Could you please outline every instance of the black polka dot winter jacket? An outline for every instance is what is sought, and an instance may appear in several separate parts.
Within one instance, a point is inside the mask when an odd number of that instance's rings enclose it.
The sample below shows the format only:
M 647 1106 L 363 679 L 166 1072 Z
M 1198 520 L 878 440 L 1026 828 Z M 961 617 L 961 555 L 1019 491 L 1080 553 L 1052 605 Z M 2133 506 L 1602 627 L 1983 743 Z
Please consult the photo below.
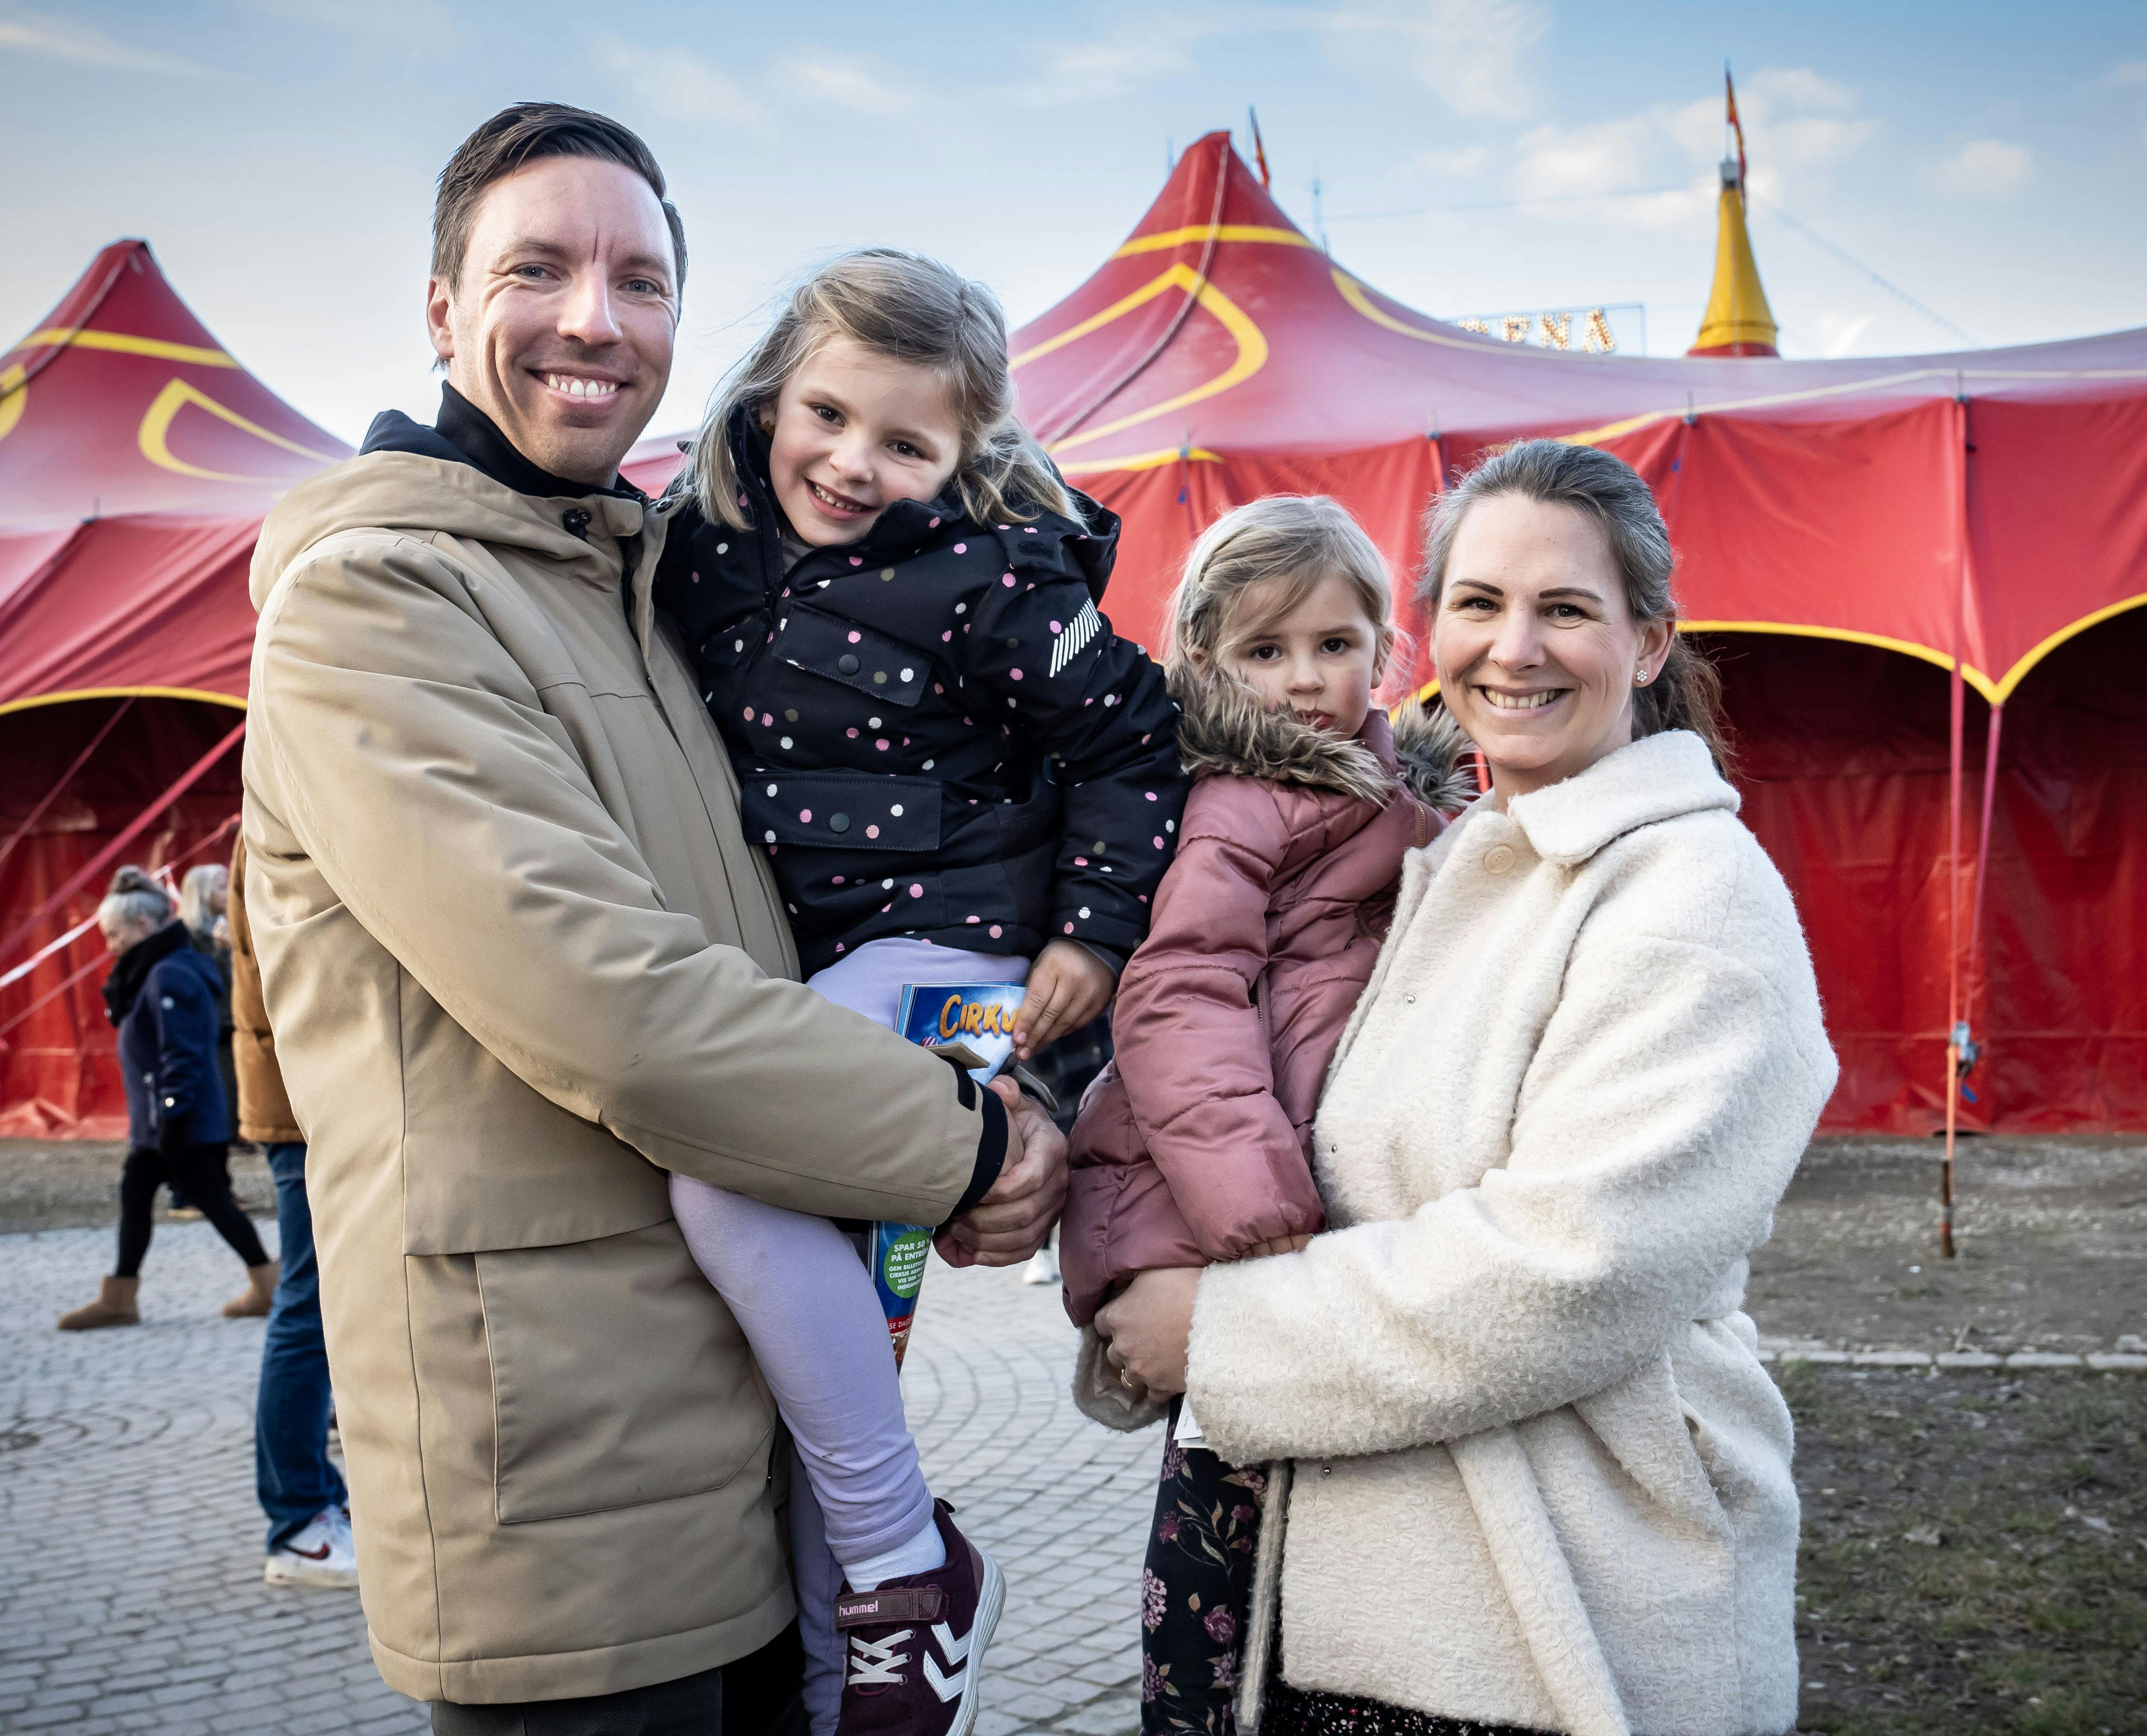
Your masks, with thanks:
M 1114 635 L 1099 608 L 1114 557 L 1118 518 L 1079 494 L 1082 523 L 1045 513 L 1015 524 L 978 525 L 952 500 L 894 503 L 858 543 L 811 551 L 786 573 L 766 476 L 766 441 L 736 436 L 751 531 L 707 522 L 690 503 L 678 511 L 658 570 L 656 600 L 676 623 L 739 776 L 746 835 L 768 850 L 806 970 L 821 969 L 868 939 L 902 935 L 999 955 L 1033 956 L 1050 938 L 1073 937 L 1124 959 L 1143 938 L 1188 788 L 1177 761 L 1176 709 L 1146 652 Z

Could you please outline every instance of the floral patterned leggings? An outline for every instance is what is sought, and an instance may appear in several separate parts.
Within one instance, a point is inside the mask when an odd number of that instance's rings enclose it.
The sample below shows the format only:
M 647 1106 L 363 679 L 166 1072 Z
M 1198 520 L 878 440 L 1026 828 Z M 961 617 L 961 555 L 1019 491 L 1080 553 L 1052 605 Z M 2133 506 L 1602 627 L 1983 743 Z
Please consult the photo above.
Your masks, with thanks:
M 1233 1468 L 1212 1453 L 1166 1442 L 1156 1508 L 1142 1581 L 1143 1670 L 1142 1733 L 1199 1733 L 1199 1736 L 1235 1736 L 1234 1703 L 1243 1633 L 1249 1615 L 1264 1473 L 1258 1468 Z

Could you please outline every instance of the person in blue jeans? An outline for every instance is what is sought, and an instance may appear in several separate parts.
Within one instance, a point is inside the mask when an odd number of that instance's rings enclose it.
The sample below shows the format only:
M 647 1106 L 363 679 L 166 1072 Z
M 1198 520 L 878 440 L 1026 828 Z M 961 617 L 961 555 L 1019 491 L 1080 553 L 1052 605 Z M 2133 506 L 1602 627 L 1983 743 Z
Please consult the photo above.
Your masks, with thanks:
M 258 1495 L 269 1523 L 264 1578 L 270 1583 L 348 1588 L 356 1585 L 344 1481 L 326 1450 L 333 1400 L 318 1298 L 318 1278 L 304 1177 L 305 1145 L 278 1140 L 266 1146 L 277 1188 L 278 1234 L 283 1269 L 267 1326 L 257 1402 L 255 1448 Z
M 264 1146 L 276 1185 L 281 1273 L 268 1318 L 257 1401 L 255 1448 L 258 1496 L 268 1521 L 263 1578 L 270 1584 L 352 1589 L 358 1583 L 344 1480 L 328 1453 L 327 1436 L 333 1403 L 318 1298 L 318 1277 L 304 1173 L 306 1148 L 284 1088 L 262 998 L 260 976 L 243 902 L 245 857 L 243 840 L 233 852 L 226 914 L 230 933 L 233 1045 L 240 1134 Z

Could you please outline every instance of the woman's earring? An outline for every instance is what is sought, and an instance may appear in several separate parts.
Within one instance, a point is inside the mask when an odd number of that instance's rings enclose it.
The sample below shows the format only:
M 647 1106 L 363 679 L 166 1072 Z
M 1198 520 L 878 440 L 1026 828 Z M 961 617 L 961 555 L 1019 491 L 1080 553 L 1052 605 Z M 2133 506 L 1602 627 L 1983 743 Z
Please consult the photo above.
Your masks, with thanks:
M 1643 668 L 1636 673 L 1635 684 L 1639 686 L 1644 686 L 1649 679 L 1649 673 Z

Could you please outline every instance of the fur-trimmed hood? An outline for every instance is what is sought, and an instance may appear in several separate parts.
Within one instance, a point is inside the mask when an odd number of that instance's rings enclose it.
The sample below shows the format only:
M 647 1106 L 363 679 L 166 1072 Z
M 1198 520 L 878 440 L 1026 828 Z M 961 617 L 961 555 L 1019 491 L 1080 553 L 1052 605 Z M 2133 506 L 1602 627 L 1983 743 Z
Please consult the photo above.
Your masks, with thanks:
M 1344 739 L 1303 723 L 1287 710 L 1267 710 L 1254 692 L 1239 682 L 1215 677 L 1195 677 L 1173 683 L 1183 711 L 1178 735 L 1182 764 L 1189 775 L 1236 774 L 1284 784 L 1329 789 L 1384 807 L 1400 787 L 1437 812 L 1457 813 L 1478 793 L 1463 762 L 1470 745 L 1443 706 L 1431 708 L 1413 697 L 1395 708 L 1390 719 L 1375 708 L 1355 738 Z

